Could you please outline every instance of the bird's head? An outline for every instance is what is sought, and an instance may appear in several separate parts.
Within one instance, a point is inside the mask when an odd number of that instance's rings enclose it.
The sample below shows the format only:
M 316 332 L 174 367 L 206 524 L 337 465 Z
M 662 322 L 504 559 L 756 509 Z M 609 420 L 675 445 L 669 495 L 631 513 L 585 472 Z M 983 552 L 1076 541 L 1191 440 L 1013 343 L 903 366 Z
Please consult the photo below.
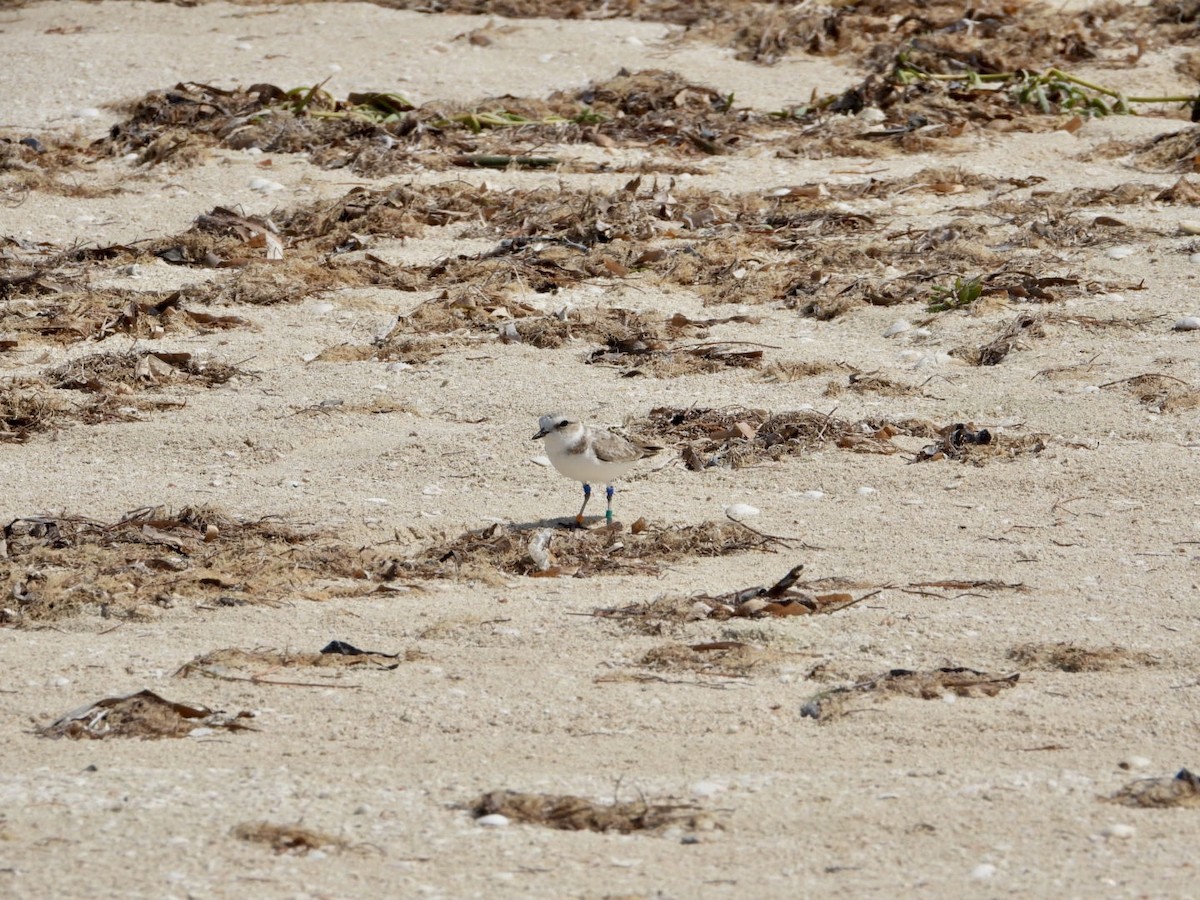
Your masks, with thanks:
M 539 431 L 533 436 L 534 440 L 541 439 L 553 433 L 562 433 L 572 430 L 580 424 L 562 413 L 549 413 L 539 417 Z

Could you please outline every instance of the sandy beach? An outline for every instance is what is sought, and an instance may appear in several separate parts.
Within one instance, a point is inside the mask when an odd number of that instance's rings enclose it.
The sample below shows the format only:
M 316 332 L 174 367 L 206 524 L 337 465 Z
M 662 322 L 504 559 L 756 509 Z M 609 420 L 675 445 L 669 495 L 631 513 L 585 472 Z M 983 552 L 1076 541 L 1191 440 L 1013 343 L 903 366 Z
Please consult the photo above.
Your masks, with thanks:
M 1191 473 L 1200 439 L 1200 140 L 1185 98 L 1196 94 L 1195 21 L 1177 4 L 993 4 L 968 19 L 956 4 L 751 4 L 593 3 L 540 7 L 535 4 L 276 3 L 0 2 L 0 520 L 0 660 L 0 894 L 11 897 L 1075 897 L 1191 897 L 1200 820 L 1197 588 L 1200 511 Z M 573 528 L 581 487 L 553 470 L 532 434 L 552 409 L 665 448 L 617 485 L 612 528 L 594 497 L 585 528 Z M 321 652 L 335 640 L 370 653 Z

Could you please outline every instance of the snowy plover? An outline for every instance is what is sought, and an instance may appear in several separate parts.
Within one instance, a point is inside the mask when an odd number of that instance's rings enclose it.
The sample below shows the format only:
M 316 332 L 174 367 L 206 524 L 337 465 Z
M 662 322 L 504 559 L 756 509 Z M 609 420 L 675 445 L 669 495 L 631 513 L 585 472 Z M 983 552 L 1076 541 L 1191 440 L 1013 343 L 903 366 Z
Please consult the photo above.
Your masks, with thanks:
M 583 525 L 583 514 L 592 494 L 591 481 L 605 484 L 607 501 L 606 522 L 612 524 L 613 481 L 630 471 L 638 461 L 659 451 L 661 447 L 634 442 L 604 429 L 589 427 L 560 413 L 551 413 L 539 417 L 539 429 L 532 439 L 544 439 L 547 455 L 556 470 L 569 478 L 583 482 L 584 501 L 576 518 L 578 524 Z

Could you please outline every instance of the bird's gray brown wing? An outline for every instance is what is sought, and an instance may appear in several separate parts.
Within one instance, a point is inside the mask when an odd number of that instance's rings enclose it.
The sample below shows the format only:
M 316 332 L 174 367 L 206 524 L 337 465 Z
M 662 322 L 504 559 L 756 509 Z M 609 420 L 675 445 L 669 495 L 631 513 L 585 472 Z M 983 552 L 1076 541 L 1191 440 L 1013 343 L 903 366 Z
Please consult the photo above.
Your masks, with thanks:
M 598 459 L 605 462 L 631 462 L 652 455 L 662 449 L 661 447 L 628 440 L 620 436 L 607 431 L 594 431 L 593 436 L 593 449 Z

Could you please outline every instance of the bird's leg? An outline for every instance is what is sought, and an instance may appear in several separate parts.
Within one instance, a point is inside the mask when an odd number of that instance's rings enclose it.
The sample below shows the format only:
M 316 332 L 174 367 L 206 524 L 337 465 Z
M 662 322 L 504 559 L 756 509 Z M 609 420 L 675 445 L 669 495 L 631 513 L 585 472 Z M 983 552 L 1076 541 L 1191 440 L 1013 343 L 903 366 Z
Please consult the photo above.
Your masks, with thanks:
M 583 514 L 591 497 L 592 490 L 590 484 L 585 482 L 583 485 L 584 500 L 579 512 L 576 517 L 577 524 L 581 526 L 584 524 L 584 518 Z
M 605 517 L 607 525 L 611 525 L 613 520 L 612 501 L 614 494 L 614 489 L 612 485 L 608 485 L 606 488 L 607 508 Z

